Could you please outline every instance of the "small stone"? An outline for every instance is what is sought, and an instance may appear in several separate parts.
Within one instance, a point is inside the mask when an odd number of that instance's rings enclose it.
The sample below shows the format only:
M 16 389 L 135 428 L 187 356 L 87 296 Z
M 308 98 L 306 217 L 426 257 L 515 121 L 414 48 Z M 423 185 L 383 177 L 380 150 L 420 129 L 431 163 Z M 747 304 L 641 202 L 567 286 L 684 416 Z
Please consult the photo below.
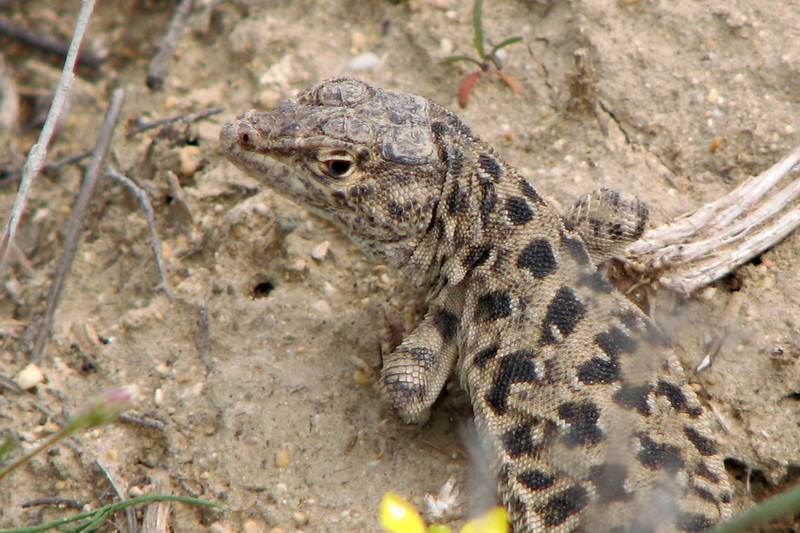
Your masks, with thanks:
M 333 311 L 330 305 L 326 300 L 320 299 L 310 304 L 310 308 L 322 314 L 329 314 Z
M 292 512 L 292 519 L 297 526 L 302 526 L 308 523 L 308 517 L 305 513 L 298 511 Z
M 141 496 L 145 494 L 145 492 L 141 487 L 137 486 L 132 486 L 128 491 L 128 495 L 131 497 L 136 497 Z
M 285 467 L 289 465 L 291 461 L 291 457 L 289 451 L 285 449 L 282 449 L 275 454 L 275 462 L 276 466 L 281 467 Z
M 204 157 L 203 152 L 199 146 L 193 145 L 187 145 L 181 149 L 179 154 L 181 174 L 185 176 L 191 176 L 204 164 Z
M 155 405 L 159 407 L 163 404 L 164 394 L 162 389 L 161 388 L 157 388 L 154 392 L 153 400 Z
M 18 373 L 16 380 L 17 384 L 24 390 L 29 390 L 36 386 L 44 381 L 44 376 L 37 364 L 31 363 Z
M 250 520 L 245 521 L 243 525 L 243 533 L 262 533 L 262 530 L 256 521 L 252 519 L 248 519 Z
M 347 65 L 347 69 L 354 72 L 373 70 L 377 69 L 381 63 L 381 59 L 375 54 L 370 52 L 366 52 L 351 58 Z
M 330 245 L 330 241 L 324 241 L 316 246 L 312 249 L 311 254 L 312 258 L 318 261 L 322 261 L 327 255 Z
M 720 97 L 719 91 L 715 88 L 711 88 L 707 96 L 707 99 L 708 103 L 713 104 L 717 103 Z

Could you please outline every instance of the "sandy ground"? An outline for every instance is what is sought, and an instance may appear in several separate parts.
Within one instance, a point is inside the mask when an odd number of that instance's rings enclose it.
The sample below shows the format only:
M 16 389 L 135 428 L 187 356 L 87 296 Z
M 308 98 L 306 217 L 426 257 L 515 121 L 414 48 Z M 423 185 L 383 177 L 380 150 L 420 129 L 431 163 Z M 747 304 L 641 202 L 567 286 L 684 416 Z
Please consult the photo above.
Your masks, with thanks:
M 153 92 L 144 85 L 147 68 L 175 3 L 143 0 L 136 2 L 100 2 L 86 42 L 109 57 L 98 72 L 79 75 L 70 112 L 50 150 L 52 161 L 92 147 L 113 87 L 127 90 L 124 118 L 112 144 L 111 163 L 150 194 L 176 300 L 171 303 L 160 290 L 144 214 L 129 191 L 111 180 L 101 181 L 41 366 L 46 381 L 27 393 L 16 392 L 0 381 L 0 430 L 14 432 L 26 448 L 47 435 L 96 393 L 120 384 L 136 383 L 142 392 L 133 409 L 144 422 L 127 421 L 87 432 L 39 457 L 0 485 L 0 527 L 32 524 L 71 512 L 48 505 L 22 509 L 20 503 L 46 497 L 66 498 L 93 508 L 112 501 L 111 489 L 96 465 L 102 464 L 125 494 L 154 491 L 159 475 L 166 479 L 162 491 L 206 497 L 238 509 L 228 516 L 175 505 L 171 522 L 174 532 L 211 528 L 272 532 L 379 531 L 377 509 L 382 494 L 395 490 L 421 507 L 424 493 L 437 493 L 452 475 L 463 489 L 470 466 L 465 442 L 470 418 L 468 401 L 453 383 L 423 428 L 404 428 L 381 405 L 375 384 L 386 323 L 399 335 L 404 322 L 393 273 L 369 262 L 335 229 L 244 176 L 223 159 L 217 140 L 221 122 L 247 107 L 268 108 L 321 78 L 349 74 L 380 86 L 423 94 L 454 110 L 548 196 L 562 205 L 597 187 L 625 188 L 649 203 L 654 226 L 721 196 L 746 178 L 769 167 L 798 144 L 800 108 L 800 6 L 798 2 L 612 0 L 486 1 L 484 30 L 495 42 L 519 34 L 525 42 L 509 47 L 505 70 L 521 83 L 519 95 L 491 76 L 476 85 L 468 109 L 458 110 L 455 87 L 471 66 L 442 64 L 449 54 L 472 54 L 471 3 L 452 0 L 358 1 L 206 2 L 193 11 L 163 88 Z M 713 366 L 692 378 L 721 421 L 717 431 L 737 483 L 739 508 L 796 483 L 800 461 L 800 234 L 795 234 L 735 273 L 744 303 Z M 27 259 L 4 274 L 0 298 L 0 376 L 12 377 L 29 362 L 22 339 L 26 326 L 40 315 L 85 162 L 38 178 L 18 242 Z M 57 81 L 60 61 L 5 39 L 0 46 L 20 92 L 21 117 L 0 155 L 4 167 L 19 168 L 38 133 L 42 105 Z M 683 353 L 687 370 L 695 367 L 715 334 L 732 293 L 730 278 L 686 301 L 661 291 L 650 297 L 655 316 Z M 79 5 L 74 1 L 21 0 L 4 3 L 0 15 L 68 40 Z M 575 50 L 586 48 L 596 70 L 596 112 L 567 114 Z M 153 120 L 217 105 L 225 112 L 191 124 L 179 123 L 126 138 L 138 119 Z M 16 193 L 16 181 L 2 181 L 0 213 L 7 214 Z M 367 52 L 378 58 L 367 71 L 348 70 L 348 62 Z M 171 172 L 180 184 L 184 199 L 169 182 Z

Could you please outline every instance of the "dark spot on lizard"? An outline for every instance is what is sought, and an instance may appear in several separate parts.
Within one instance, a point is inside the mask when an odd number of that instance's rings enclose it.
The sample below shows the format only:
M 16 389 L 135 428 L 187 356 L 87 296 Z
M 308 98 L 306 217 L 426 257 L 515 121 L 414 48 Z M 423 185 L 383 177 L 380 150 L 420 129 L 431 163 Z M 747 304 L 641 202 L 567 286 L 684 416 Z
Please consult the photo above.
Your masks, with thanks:
M 637 458 L 643 465 L 651 470 L 664 470 L 673 474 L 684 467 L 684 462 L 682 458 L 680 448 L 666 444 L 662 444 L 655 441 L 646 435 L 640 433 L 639 437 L 641 448 L 637 454 Z
M 359 184 L 352 187 L 348 190 L 349 195 L 354 201 L 359 202 L 364 201 L 373 192 L 373 188 L 371 186 L 363 184 Z
M 634 353 L 637 347 L 637 341 L 633 338 L 629 336 L 622 330 L 618 327 L 614 326 L 607 331 L 601 332 L 596 335 L 594 340 L 598 347 L 612 359 L 617 359 L 622 353 Z
M 541 279 L 554 272 L 557 267 L 557 262 L 549 241 L 545 239 L 536 239 L 526 246 L 519 255 L 517 261 L 517 267 L 529 270 L 536 278 Z
M 711 438 L 701 435 L 698 431 L 691 427 L 684 427 L 684 432 L 690 442 L 691 442 L 701 455 L 706 456 L 714 455 L 718 452 L 715 441 Z
M 702 408 L 698 406 L 690 407 L 686 397 L 682 390 L 676 385 L 662 380 L 658 382 L 656 393 L 658 394 L 667 397 L 671 405 L 675 410 L 685 412 L 694 419 L 702 414 Z
M 465 195 L 460 190 L 459 182 L 454 182 L 451 190 L 446 199 L 446 203 L 449 215 L 457 215 L 467 206 Z
M 434 324 L 442 336 L 443 340 L 447 343 L 450 343 L 454 338 L 457 332 L 458 326 L 458 317 L 452 312 L 444 308 L 440 308 L 434 316 Z
M 613 399 L 615 403 L 624 408 L 629 409 L 636 409 L 642 416 L 649 416 L 651 413 L 647 400 L 651 390 L 650 386 L 646 385 L 635 386 L 623 385 L 623 387 L 614 394 Z
M 583 383 L 588 385 L 597 384 L 606 384 L 621 380 L 619 363 L 616 361 L 603 359 L 599 357 L 595 357 L 579 366 L 577 374 L 579 380 Z
M 589 273 L 581 274 L 576 281 L 578 286 L 587 287 L 596 292 L 608 294 L 614 291 L 614 287 L 599 270 L 595 269 Z
M 480 351 L 475 355 L 473 359 L 473 363 L 479 368 L 484 368 L 487 363 L 496 356 L 499 349 L 499 345 L 495 343 L 484 349 Z
M 695 493 L 702 499 L 709 502 L 716 504 L 720 503 L 716 496 L 708 490 L 701 487 L 694 487 Z
M 488 244 L 483 244 L 481 245 L 476 245 L 471 247 L 464 257 L 462 261 L 463 266 L 472 269 L 476 268 L 484 264 L 489 259 L 494 245 Z
M 530 221 L 533 217 L 533 211 L 524 198 L 515 196 L 512 196 L 506 200 L 506 209 L 509 220 L 513 225 L 522 225 Z
M 489 180 L 480 180 L 480 185 L 482 194 L 480 204 L 480 214 L 482 223 L 485 227 L 489 220 L 489 216 L 492 212 L 498 200 L 497 194 L 494 183 Z
M 517 480 L 530 490 L 533 491 L 539 491 L 544 490 L 550 487 L 554 484 L 556 478 L 555 475 L 545 473 L 538 470 L 528 470 L 521 473 L 517 476 Z
M 596 405 L 591 402 L 568 402 L 559 406 L 558 411 L 559 417 L 570 425 L 568 432 L 563 437 L 565 443 L 570 449 L 579 446 L 588 446 L 596 444 L 602 440 L 604 436 L 602 431 L 597 424 L 600 414 Z
M 682 513 L 676 521 L 676 528 L 681 531 L 692 532 L 699 532 L 704 531 L 712 527 L 716 522 L 702 515 L 694 513 Z
M 520 178 L 520 189 L 523 195 L 531 200 L 536 204 L 545 204 L 544 200 L 539 196 L 537 192 L 529 182 L 523 178 Z
M 617 501 L 629 501 L 633 495 L 625 489 L 625 483 L 628 473 L 627 465 L 615 463 L 606 463 L 591 467 L 589 478 L 597 488 L 597 492 L 599 496 L 599 503 L 606 504 Z
M 501 439 L 505 450 L 512 457 L 518 457 L 524 454 L 529 453 L 534 449 L 534 445 L 531 434 L 531 422 L 523 422 L 502 435 Z
M 482 169 L 491 177 L 494 182 L 499 182 L 502 172 L 502 168 L 495 158 L 488 154 L 479 154 L 479 164 Z
M 557 292 L 555 296 L 548 306 L 542 325 L 542 333 L 539 341 L 541 345 L 553 344 L 558 341 L 554 336 L 551 328 L 556 327 L 564 337 L 569 336 L 573 331 L 578 322 L 585 316 L 586 309 L 572 289 L 566 286 L 562 286 Z
M 493 385 L 486 396 L 486 400 L 494 412 L 499 416 L 505 414 L 507 407 L 508 395 L 513 384 L 522 382 L 529 383 L 537 383 L 538 377 L 534 363 L 532 359 L 536 354 L 526 351 L 520 351 L 507 354 L 500 361 L 500 367 L 494 379 Z
M 476 305 L 474 320 L 477 322 L 485 322 L 495 320 L 509 316 L 512 312 L 511 299 L 507 291 L 501 290 L 487 293 L 478 298 Z
M 640 323 L 641 319 L 639 315 L 634 311 L 629 310 L 625 311 L 612 312 L 612 315 L 620 320 L 621 323 L 628 329 L 632 330 Z
M 436 358 L 436 353 L 432 349 L 424 347 L 412 347 L 414 348 L 402 349 L 402 353 L 406 354 L 418 364 L 423 370 L 429 370 L 433 365 Z M 397 352 L 401 352 L 400 348 Z
M 400 221 L 404 220 L 405 208 L 394 200 L 388 202 L 387 206 L 387 210 L 390 217 L 396 220 Z
M 463 163 L 464 155 L 461 148 L 450 143 L 448 143 L 445 149 L 445 153 L 448 176 L 455 177 L 461 176 L 463 169 Z
M 540 506 L 535 510 L 542 516 L 545 527 L 554 527 L 563 523 L 570 517 L 580 512 L 589 503 L 589 497 L 586 489 L 579 486 L 573 486 L 557 494 L 544 505 Z
M 718 474 L 713 471 L 702 461 L 700 461 L 695 471 L 696 475 L 704 478 L 715 484 L 720 483 L 720 478 Z
M 561 241 L 562 245 L 577 263 L 581 266 L 588 266 L 591 262 L 588 252 L 582 240 L 569 236 L 566 232 L 562 232 L 561 237 Z

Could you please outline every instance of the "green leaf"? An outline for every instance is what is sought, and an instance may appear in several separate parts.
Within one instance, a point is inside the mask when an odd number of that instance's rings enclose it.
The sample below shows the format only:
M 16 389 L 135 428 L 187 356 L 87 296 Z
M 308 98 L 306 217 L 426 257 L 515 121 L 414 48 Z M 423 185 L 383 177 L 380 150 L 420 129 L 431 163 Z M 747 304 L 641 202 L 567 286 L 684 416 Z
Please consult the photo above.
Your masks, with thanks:
M 521 41 L 522 37 L 517 36 L 517 37 L 508 38 L 497 45 L 493 48 L 489 55 L 493 58 L 496 52 L 505 47 L 516 43 Z
M 482 23 L 482 0 L 475 0 L 473 10 L 474 45 L 479 56 L 483 61 L 487 58 L 484 52 L 483 34 Z
M 467 56 L 449 56 L 443 59 L 443 63 L 453 63 L 461 61 L 468 61 L 474 63 L 482 68 L 483 68 L 483 64 L 471 57 Z
M 752 530 L 758 526 L 775 520 L 786 514 L 800 512 L 800 485 L 772 497 L 757 504 L 719 525 L 711 529 L 706 533 L 735 533 Z

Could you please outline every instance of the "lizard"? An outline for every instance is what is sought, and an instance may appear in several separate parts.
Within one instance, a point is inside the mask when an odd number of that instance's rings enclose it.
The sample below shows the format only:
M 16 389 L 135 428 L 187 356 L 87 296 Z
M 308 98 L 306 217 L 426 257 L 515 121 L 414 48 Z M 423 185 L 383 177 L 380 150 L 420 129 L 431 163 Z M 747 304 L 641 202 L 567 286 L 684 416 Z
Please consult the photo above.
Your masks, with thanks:
M 405 424 L 423 424 L 450 376 L 456 374 L 470 398 L 479 435 L 489 454 L 499 493 L 515 532 L 564 531 L 703 531 L 730 515 L 733 494 L 720 450 L 710 430 L 710 418 L 693 391 L 669 342 L 651 320 L 600 273 L 598 264 L 644 232 L 647 208 L 630 195 L 604 189 L 590 193 L 563 215 L 453 113 L 423 96 L 377 88 L 354 78 L 333 78 L 313 85 L 270 111 L 247 110 L 223 125 L 220 135 L 221 149 L 235 166 L 340 228 L 367 255 L 394 268 L 404 280 L 424 293 L 428 308 L 421 322 L 384 361 L 378 382 L 383 399 Z

